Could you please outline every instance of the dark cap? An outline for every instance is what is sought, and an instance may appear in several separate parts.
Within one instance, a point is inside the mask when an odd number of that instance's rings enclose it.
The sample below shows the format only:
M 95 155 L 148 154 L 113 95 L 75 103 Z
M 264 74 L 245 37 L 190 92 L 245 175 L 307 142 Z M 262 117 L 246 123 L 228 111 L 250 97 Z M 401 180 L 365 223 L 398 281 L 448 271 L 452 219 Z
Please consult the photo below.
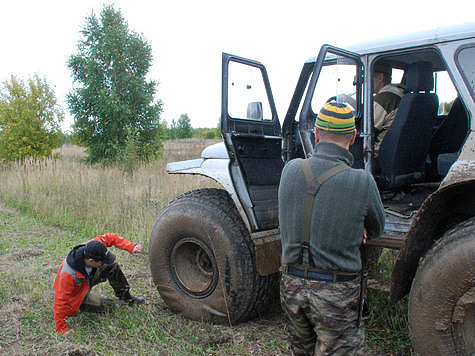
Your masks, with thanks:
M 392 71 L 392 68 L 388 65 L 381 63 L 376 63 L 374 67 L 374 72 L 377 73 L 384 73 L 390 75 L 391 75 Z
M 96 261 L 101 261 L 105 264 L 112 264 L 115 260 L 115 255 L 109 252 L 105 244 L 97 240 L 92 240 L 85 243 L 84 257 L 91 258 Z

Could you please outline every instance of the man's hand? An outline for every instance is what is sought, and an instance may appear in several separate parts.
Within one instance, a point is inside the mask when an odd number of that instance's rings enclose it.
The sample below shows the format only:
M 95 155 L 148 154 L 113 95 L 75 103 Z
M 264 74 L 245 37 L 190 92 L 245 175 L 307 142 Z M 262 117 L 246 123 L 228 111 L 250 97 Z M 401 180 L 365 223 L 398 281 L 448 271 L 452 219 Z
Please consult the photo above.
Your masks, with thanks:
M 367 230 L 364 226 L 363 231 L 363 237 L 362 244 L 365 245 L 367 241 Z
M 137 256 L 141 254 L 145 254 L 145 252 L 144 248 L 142 244 L 138 244 L 133 248 L 132 255 Z
M 72 329 L 71 329 L 66 326 L 66 327 L 60 330 L 57 330 L 57 333 L 63 335 L 67 334 L 72 333 Z

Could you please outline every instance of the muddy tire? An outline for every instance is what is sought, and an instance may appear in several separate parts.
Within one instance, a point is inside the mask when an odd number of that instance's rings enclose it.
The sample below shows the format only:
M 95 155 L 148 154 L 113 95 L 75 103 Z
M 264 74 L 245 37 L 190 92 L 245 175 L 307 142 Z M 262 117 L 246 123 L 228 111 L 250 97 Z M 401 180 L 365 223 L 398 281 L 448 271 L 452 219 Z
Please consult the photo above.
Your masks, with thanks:
M 427 253 L 414 278 L 409 298 L 409 321 L 411 337 L 416 351 L 419 355 L 474 355 L 475 349 L 475 218 L 471 218 L 444 234 L 435 246 Z
M 262 278 L 256 270 L 254 246 L 247 230 L 227 192 L 219 189 L 199 189 L 181 195 L 164 208 L 156 220 L 150 238 L 150 264 L 153 280 L 163 300 L 176 312 L 187 318 L 224 324 L 231 324 L 249 319 L 265 309 L 277 295 L 278 273 Z

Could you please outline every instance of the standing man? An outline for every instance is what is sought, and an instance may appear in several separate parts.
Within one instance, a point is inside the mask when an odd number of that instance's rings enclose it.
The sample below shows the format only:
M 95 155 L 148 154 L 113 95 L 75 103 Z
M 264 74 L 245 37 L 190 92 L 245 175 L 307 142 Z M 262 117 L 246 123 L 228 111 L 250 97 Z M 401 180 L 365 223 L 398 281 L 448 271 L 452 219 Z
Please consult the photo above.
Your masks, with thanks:
M 279 212 L 282 246 L 281 304 L 289 319 L 290 344 L 294 355 L 361 355 L 364 344 L 364 328 L 360 323 L 360 308 L 363 292 L 360 273 L 362 269 L 360 246 L 368 239 L 378 236 L 383 230 L 385 220 L 383 206 L 373 177 L 363 170 L 351 169 L 353 157 L 348 150 L 356 135 L 353 112 L 348 105 L 331 101 L 323 107 L 316 120 L 315 138 L 317 143 L 311 157 L 305 160 L 299 159 L 292 160 L 284 167 L 279 188 Z
M 406 88 L 401 84 L 391 84 L 392 76 L 391 77 L 392 70 L 391 68 L 383 65 L 376 65 L 374 71 L 373 89 L 375 94 L 374 99 L 374 122 L 375 134 L 374 153 L 376 158 L 378 154 L 380 145 L 382 141 L 393 121 L 396 115 L 399 104 L 402 97 L 406 92 Z
M 119 300 L 131 306 L 145 303 L 144 297 L 133 297 L 130 293 L 130 287 L 124 274 L 115 260 L 115 255 L 108 251 L 108 247 L 113 246 L 127 251 L 135 256 L 146 253 L 142 245 L 133 243 L 113 233 L 108 233 L 96 237 L 85 243 L 74 247 L 62 263 L 56 277 L 54 284 L 55 293 L 54 306 L 54 316 L 57 332 L 63 334 L 70 330 L 66 323 L 66 317 L 76 315 L 79 309 L 94 312 L 102 312 L 114 306 L 112 300 L 103 298 L 91 292 L 93 286 L 108 280 Z

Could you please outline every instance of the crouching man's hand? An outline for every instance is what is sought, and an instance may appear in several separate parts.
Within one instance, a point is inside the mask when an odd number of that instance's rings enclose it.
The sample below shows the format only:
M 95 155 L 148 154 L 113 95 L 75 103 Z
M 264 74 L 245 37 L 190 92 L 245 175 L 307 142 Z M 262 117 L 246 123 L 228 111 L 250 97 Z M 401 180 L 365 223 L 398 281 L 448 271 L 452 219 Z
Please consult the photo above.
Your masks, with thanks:
M 138 244 L 133 248 L 132 255 L 137 256 L 141 254 L 145 254 L 145 252 L 144 248 L 142 244 Z
M 62 335 L 69 334 L 72 332 L 72 329 L 71 329 L 66 326 L 67 327 L 62 328 L 64 329 L 57 330 L 57 333 Z

